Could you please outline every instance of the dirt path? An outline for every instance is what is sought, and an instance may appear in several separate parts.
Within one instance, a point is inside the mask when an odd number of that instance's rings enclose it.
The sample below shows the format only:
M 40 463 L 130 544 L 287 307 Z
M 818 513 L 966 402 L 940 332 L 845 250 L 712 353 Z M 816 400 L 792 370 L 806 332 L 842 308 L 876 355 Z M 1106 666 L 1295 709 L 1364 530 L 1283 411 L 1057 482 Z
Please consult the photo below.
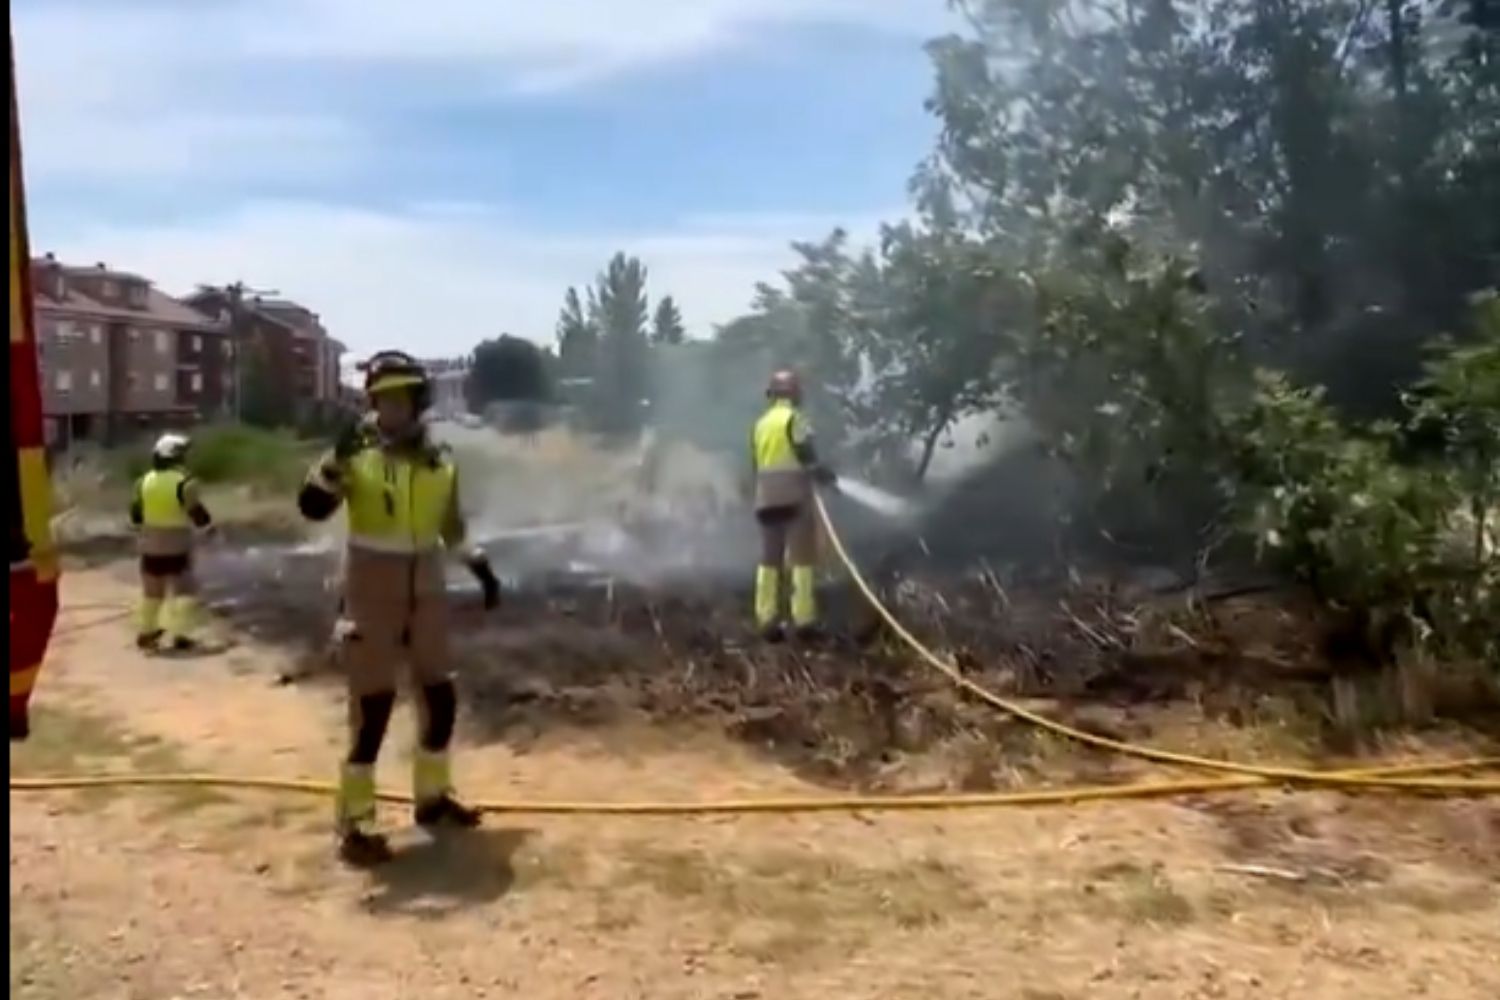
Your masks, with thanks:
M 332 862 L 325 801 L 193 791 L 11 794 L 11 996 L 25 998 L 449 998 L 470 997 L 601 998 L 985 998 L 1482 997 L 1500 993 L 1500 805 L 1276 796 L 977 814 L 610 821 L 493 819 L 480 835 L 437 843 L 402 830 L 400 860 L 377 874 L 349 873 Z M 12 774 L 109 767 L 190 768 L 307 777 L 330 773 L 342 735 L 341 707 L 329 692 L 274 686 L 278 652 L 246 647 L 201 660 L 146 659 L 129 649 L 127 623 L 104 620 L 130 595 L 126 579 L 98 569 L 66 578 L 67 613 L 41 685 L 35 739 L 11 754 Z M 498 746 L 464 748 L 460 782 L 477 793 L 534 798 L 694 798 L 810 791 L 796 779 L 717 735 L 641 729 L 551 733 L 521 754 Z M 404 784 L 405 712 L 382 766 L 386 784 Z

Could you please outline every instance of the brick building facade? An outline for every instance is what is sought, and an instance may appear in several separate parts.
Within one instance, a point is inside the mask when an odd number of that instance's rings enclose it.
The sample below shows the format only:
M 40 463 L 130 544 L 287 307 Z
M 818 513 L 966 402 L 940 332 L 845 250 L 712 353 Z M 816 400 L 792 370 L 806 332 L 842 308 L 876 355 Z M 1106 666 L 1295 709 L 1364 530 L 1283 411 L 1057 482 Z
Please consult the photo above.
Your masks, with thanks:
M 43 404 L 48 444 L 60 448 L 81 440 L 109 442 L 163 427 L 182 426 L 223 417 L 232 411 L 237 349 L 225 326 L 158 290 L 144 277 L 98 264 L 91 267 L 68 266 L 49 255 L 31 262 Z

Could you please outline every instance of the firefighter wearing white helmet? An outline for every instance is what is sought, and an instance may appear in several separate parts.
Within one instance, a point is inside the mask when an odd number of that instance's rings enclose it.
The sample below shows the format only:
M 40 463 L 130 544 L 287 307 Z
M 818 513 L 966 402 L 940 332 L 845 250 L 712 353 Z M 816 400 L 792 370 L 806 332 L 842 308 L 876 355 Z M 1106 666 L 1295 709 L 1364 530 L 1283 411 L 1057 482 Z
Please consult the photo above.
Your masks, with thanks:
M 476 827 L 479 814 L 455 799 L 448 755 L 456 716 L 456 691 L 451 677 L 443 554 L 464 549 L 466 526 L 460 510 L 456 468 L 446 450 L 431 442 L 422 416 L 430 402 L 430 384 L 424 368 L 408 354 L 388 350 L 363 365 L 370 413 L 342 435 L 336 446 L 313 467 L 299 494 L 299 508 L 309 520 L 327 521 L 341 504 L 347 506 L 348 532 L 339 651 L 349 683 L 350 745 L 341 769 L 334 819 L 342 857 L 354 865 L 379 864 L 392 856 L 386 837 L 376 828 L 375 766 L 393 709 L 399 675 L 403 666 L 410 672 L 421 715 L 412 775 L 416 823 L 425 827 Z M 483 551 L 464 551 L 463 559 L 481 584 L 487 609 L 499 604 L 499 586 Z
M 802 398 L 800 380 L 794 371 L 780 369 L 771 376 L 766 393 L 769 405 L 752 430 L 752 462 L 754 474 L 755 510 L 761 536 L 762 550 L 756 576 L 754 607 L 757 625 L 768 640 L 779 640 L 784 633 L 781 615 L 782 580 L 790 569 L 790 617 L 796 632 L 803 637 L 814 637 L 819 633 L 815 589 L 817 534 L 811 495 L 815 484 L 832 485 L 835 475 L 818 460 L 811 426 L 800 409 Z
M 185 467 L 191 440 L 181 433 L 164 433 L 152 448 L 151 469 L 136 481 L 129 510 L 130 521 L 137 532 L 142 594 L 138 612 L 137 646 L 146 650 L 165 648 L 175 651 L 190 651 L 196 644 L 194 633 L 199 615 L 192 566 L 195 533 L 213 530 L 212 517 L 200 498 L 197 484 Z

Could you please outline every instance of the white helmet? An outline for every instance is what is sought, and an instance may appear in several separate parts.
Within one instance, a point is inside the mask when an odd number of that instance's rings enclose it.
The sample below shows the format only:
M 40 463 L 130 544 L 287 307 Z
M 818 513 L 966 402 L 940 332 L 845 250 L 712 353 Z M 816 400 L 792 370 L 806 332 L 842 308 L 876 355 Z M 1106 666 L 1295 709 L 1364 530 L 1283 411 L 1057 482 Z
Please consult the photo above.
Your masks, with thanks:
M 190 440 L 186 435 L 169 432 L 161 436 L 154 445 L 153 452 L 153 457 L 159 460 L 170 462 L 179 462 L 183 460 L 190 445 Z

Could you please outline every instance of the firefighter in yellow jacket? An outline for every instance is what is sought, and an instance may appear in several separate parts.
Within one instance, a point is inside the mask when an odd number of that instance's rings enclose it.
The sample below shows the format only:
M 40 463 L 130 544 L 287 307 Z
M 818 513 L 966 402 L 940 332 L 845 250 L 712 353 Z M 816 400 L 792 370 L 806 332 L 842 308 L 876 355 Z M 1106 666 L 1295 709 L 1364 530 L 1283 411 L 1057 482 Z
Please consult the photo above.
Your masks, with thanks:
M 819 633 L 815 588 L 817 545 L 816 517 L 812 501 L 815 484 L 831 485 L 835 480 L 833 473 L 818 460 L 811 427 L 799 408 L 803 397 L 797 373 L 784 370 L 773 373 L 766 392 L 770 406 L 754 425 L 752 436 L 755 511 L 763 544 L 756 579 L 754 605 L 757 625 L 766 638 L 775 642 L 784 636 L 781 614 L 782 578 L 790 571 L 790 607 L 792 623 L 799 637 L 815 638 Z
M 448 753 L 456 716 L 456 694 L 450 671 L 443 552 L 462 548 L 467 530 L 459 508 L 457 471 L 447 452 L 430 441 L 421 417 L 430 402 L 430 384 L 425 370 L 412 357 L 395 351 L 379 353 L 365 365 L 365 386 L 373 412 L 313 468 L 298 497 L 303 515 L 319 522 L 331 517 L 341 503 L 347 504 L 348 536 L 343 597 L 343 614 L 350 627 L 341 636 L 340 649 L 348 676 L 351 744 L 341 772 L 336 804 L 336 823 L 343 859 L 357 865 L 379 864 L 392 856 L 387 840 L 376 828 L 375 765 L 392 712 L 401 666 L 410 668 L 420 716 L 419 743 L 412 762 L 416 822 L 423 827 L 475 827 L 480 815 L 454 798 Z M 486 608 L 498 606 L 499 585 L 483 552 L 475 548 L 463 557 L 483 588 Z
M 197 645 L 193 632 L 199 615 L 192 566 L 195 531 L 213 531 L 212 517 L 199 496 L 197 484 L 184 467 L 191 442 L 183 434 L 167 433 L 153 447 L 151 469 L 136 482 L 128 514 L 137 534 L 143 596 L 138 611 L 137 645 L 144 650 L 164 648 L 179 652 L 191 650 Z

